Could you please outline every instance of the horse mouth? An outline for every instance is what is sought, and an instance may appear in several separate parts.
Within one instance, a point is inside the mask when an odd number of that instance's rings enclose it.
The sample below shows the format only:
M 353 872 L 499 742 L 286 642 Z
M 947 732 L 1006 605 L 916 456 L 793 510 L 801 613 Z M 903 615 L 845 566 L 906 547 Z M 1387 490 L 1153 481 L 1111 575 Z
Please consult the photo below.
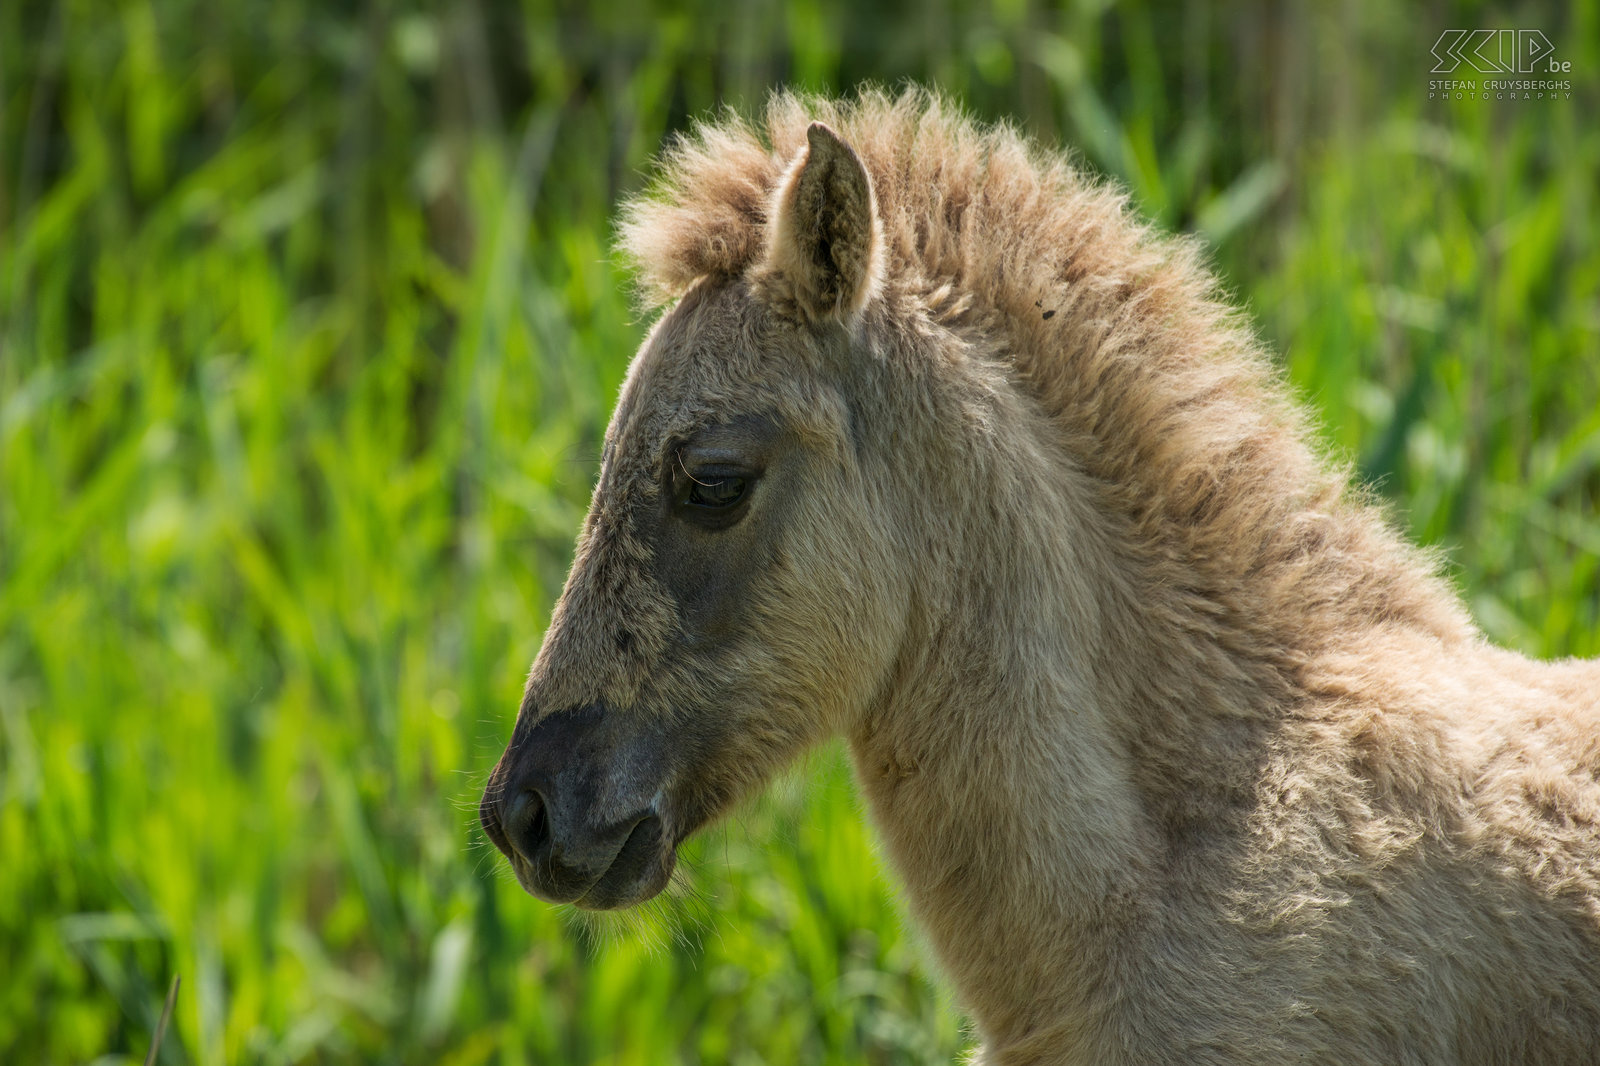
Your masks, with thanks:
M 669 881 L 676 862 L 676 849 L 666 836 L 660 818 L 653 815 L 641 820 L 634 826 L 604 870 L 588 885 L 574 885 L 570 878 L 558 875 L 552 864 L 528 860 L 515 848 L 509 849 L 510 862 L 520 884 L 529 894 L 552 903 L 571 903 L 582 909 L 599 911 L 618 909 L 642 903 L 660 893 Z

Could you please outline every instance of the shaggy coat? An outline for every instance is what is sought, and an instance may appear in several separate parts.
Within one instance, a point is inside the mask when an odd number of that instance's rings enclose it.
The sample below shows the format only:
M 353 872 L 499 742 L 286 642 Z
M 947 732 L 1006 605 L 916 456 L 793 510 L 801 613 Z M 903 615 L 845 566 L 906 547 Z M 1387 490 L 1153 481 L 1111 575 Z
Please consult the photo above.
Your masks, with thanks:
M 483 823 L 532 893 L 592 908 L 633 904 L 668 883 L 676 844 L 822 737 L 841 734 L 911 908 L 983 1036 L 982 1063 L 1569 1064 L 1600 1063 L 1600 663 L 1536 663 L 1486 644 L 1429 557 L 1409 546 L 1322 455 L 1244 323 L 1220 301 L 1196 249 L 1130 218 L 1123 196 L 1003 128 L 978 127 L 926 93 L 837 102 L 776 95 L 759 130 L 733 117 L 704 126 L 666 153 L 658 189 L 629 206 L 622 241 L 649 306 L 665 308 L 624 384 L 573 570 L 529 679 L 516 730 L 484 799 Z

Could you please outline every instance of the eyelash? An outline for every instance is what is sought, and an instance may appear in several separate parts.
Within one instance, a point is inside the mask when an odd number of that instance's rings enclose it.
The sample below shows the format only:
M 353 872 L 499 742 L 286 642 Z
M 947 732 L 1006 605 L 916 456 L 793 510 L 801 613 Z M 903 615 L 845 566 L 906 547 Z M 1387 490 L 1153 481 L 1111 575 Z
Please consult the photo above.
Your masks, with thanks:
M 710 471 L 702 471 L 698 476 L 690 470 L 680 451 L 673 454 L 684 481 L 675 492 L 679 505 L 703 516 L 732 514 L 748 497 L 754 477 L 746 472 L 717 470 L 714 466 Z

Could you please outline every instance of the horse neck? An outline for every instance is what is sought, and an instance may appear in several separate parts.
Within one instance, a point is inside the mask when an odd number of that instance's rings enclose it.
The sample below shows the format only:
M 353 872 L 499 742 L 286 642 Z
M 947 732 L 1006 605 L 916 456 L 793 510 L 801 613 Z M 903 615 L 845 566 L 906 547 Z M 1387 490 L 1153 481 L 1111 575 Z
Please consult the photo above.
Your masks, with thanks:
M 1115 942 L 1142 908 L 1162 852 L 1128 715 L 1153 674 L 1173 651 L 1173 635 L 1144 630 L 1130 602 L 1138 590 L 1137 565 L 1118 550 L 1115 518 L 1094 506 L 1094 484 L 1048 445 L 1048 427 L 1019 411 L 996 422 L 1029 435 L 978 451 L 976 468 L 943 480 L 966 497 L 966 527 L 927 549 L 908 641 L 886 694 L 851 737 L 858 775 L 914 909 L 989 1039 L 1002 1043 L 1050 1018 L 1053 1024 L 1093 1025 L 1095 992 L 1124 948 Z M 971 498 L 972 486 L 987 486 L 990 498 Z
M 1087 1034 L 1115 1009 L 1115 970 L 1141 964 L 1136 931 L 1157 922 L 1209 837 L 1236 831 L 1284 713 L 1306 698 L 1305 670 L 1352 632 L 1371 637 L 1375 621 L 1446 643 L 1474 639 L 1470 622 L 1430 568 L 1307 447 L 1300 425 L 1242 339 L 1220 329 L 1171 330 L 1135 345 L 1141 359 L 1114 358 L 1092 347 L 1058 352 L 1031 303 L 1005 313 L 973 311 L 973 324 L 935 360 L 916 350 L 906 365 L 949 367 L 899 424 L 908 446 L 889 451 L 913 491 L 900 523 L 916 558 L 909 634 L 880 699 L 850 734 L 858 775 L 914 909 L 989 1038 L 1001 1044 L 1049 1019 Z M 1120 321 L 1123 315 L 1077 310 L 1080 322 Z M 1218 348 L 1209 360 L 1175 346 L 1193 342 Z M 868 395 L 893 395 L 894 382 L 880 382 Z M 1073 1043 L 1073 1032 L 1054 1031 L 1058 1048 Z

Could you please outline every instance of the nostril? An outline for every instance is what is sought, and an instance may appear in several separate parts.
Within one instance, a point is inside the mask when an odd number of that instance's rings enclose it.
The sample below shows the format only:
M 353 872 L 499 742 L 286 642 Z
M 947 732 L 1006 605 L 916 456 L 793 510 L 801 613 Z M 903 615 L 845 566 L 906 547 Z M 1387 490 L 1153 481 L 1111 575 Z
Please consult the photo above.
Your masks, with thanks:
M 533 858 L 547 844 L 549 837 L 549 821 L 545 802 L 538 792 L 533 790 L 524 790 L 513 798 L 507 809 L 504 824 L 507 835 L 514 846 L 525 858 Z
M 549 836 L 549 823 L 547 807 L 538 793 L 533 793 L 533 803 L 536 809 L 530 831 L 530 838 L 540 846 Z

